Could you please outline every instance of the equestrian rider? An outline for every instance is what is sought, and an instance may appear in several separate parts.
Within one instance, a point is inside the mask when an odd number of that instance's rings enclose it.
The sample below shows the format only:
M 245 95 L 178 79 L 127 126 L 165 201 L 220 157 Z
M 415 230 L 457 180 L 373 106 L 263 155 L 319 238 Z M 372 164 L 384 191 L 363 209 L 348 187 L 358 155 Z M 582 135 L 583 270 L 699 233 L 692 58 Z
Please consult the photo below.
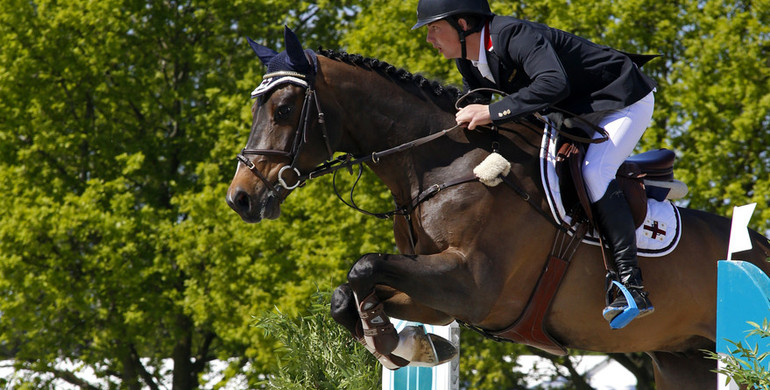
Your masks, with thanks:
M 427 39 L 446 59 L 454 59 L 468 90 L 484 87 L 497 89 L 509 94 L 499 101 L 489 104 L 470 104 L 457 111 L 456 121 L 472 129 L 480 125 L 505 123 L 519 117 L 554 108 L 577 115 L 606 130 L 610 138 L 605 142 L 591 144 L 586 151 L 583 173 L 594 212 L 595 222 L 605 238 L 616 265 L 620 282 L 629 290 L 640 311 L 639 317 L 650 314 L 653 307 L 642 285 L 642 275 L 638 266 L 635 227 L 632 215 L 625 197 L 614 178 L 619 165 L 630 155 L 651 121 L 654 103 L 655 82 L 637 68 L 649 59 L 601 46 L 575 35 L 541 24 L 493 14 L 486 0 L 420 0 L 417 9 L 418 22 L 411 29 L 427 26 Z M 602 312 L 606 320 L 611 321 L 629 306 L 622 293 Z

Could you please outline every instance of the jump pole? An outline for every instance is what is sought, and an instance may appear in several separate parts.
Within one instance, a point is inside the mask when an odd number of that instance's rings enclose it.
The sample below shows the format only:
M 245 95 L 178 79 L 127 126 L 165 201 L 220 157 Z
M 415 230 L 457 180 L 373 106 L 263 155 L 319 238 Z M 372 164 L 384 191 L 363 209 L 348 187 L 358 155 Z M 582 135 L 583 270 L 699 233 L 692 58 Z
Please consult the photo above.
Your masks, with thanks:
M 459 390 L 459 353 L 452 361 L 433 367 L 405 367 L 395 370 L 390 370 L 383 367 L 382 376 L 382 390 Z M 446 326 L 435 326 L 395 319 L 392 319 L 398 332 L 408 325 L 423 325 L 427 333 L 432 333 L 445 338 L 459 349 L 460 329 L 458 324 L 454 322 Z
M 747 332 L 754 328 L 746 322 L 751 321 L 761 325 L 770 314 L 770 278 L 754 265 L 748 262 L 731 260 L 733 253 L 744 251 L 752 248 L 747 226 L 756 203 L 734 208 L 727 259 L 718 261 L 717 312 L 717 333 L 716 352 L 721 356 L 729 355 L 736 346 L 726 340 L 741 342 L 744 347 L 751 348 L 758 347 L 758 354 L 770 351 L 767 340 L 763 340 L 759 335 L 747 337 Z M 727 379 L 724 375 L 718 374 L 718 386 L 720 390 L 736 390 L 740 387 L 732 380 L 729 385 L 724 384 Z M 768 368 L 768 358 L 762 363 Z M 721 360 L 718 367 L 722 368 Z

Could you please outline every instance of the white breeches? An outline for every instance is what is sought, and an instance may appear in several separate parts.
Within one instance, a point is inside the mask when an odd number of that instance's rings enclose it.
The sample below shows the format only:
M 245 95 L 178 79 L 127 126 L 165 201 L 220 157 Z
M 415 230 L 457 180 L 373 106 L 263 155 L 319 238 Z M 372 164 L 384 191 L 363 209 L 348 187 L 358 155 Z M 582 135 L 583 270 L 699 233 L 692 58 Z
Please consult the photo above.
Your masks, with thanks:
M 629 106 L 619 110 L 613 111 L 599 119 L 597 125 L 605 129 L 609 135 L 609 140 L 603 143 L 591 144 L 586 151 L 583 173 L 591 202 L 595 202 L 602 198 L 610 182 L 614 179 L 618 168 L 632 152 L 645 131 L 651 122 L 654 104 L 654 92 L 650 92 L 647 96 Z M 601 137 L 597 134 L 595 138 Z

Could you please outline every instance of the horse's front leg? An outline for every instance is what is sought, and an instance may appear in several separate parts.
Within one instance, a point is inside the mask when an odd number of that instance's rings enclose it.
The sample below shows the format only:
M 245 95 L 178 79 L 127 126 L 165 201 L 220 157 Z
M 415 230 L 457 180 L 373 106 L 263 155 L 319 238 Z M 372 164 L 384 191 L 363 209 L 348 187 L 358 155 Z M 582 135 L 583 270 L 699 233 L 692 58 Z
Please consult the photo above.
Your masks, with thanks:
M 364 336 L 363 324 L 360 317 L 354 294 L 349 284 L 345 283 L 337 288 L 331 296 L 331 315 L 334 320 L 348 329 L 354 339 L 366 347 L 381 363 L 385 367 L 392 370 L 408 365 L 410 361 L 393 354 L 383 355 L 376 351 L 373 345 L 368 344 Z M 396 313 L 397 318 L 406 318 L 428 324 L 447 324 L 454 320 L 451 316 L 413 301 L 410 297 L 403 293 L 386 286 L 378 285 L 375 289 L 375 294 L 384 304 L 386 313 Z M 447 353 L 442 353 L 443 357 Z
M 435 311 L 474 319 L 488 312 L 489 307 L 483 296 L 478 294 L 480 290 L 475 277 L 465 261 L 465 257 L 456 251 L 446 251 L 439 254 L 414 256 L 379 254 L 368 254 L 359 259 L 353 266 L 348 275 L 348 279 L 355 296 L 365 338 L 368 344 L 372 345 L 378 353 L 387 356 L 392 354 L 406 358 L 414 363 L 414 359 L 426 359 L 436 364 L 435 359 L 443 360 L 451 343 L 434 335 L 414 335 L 415 329 L 409 329 L 407 335 L 398 335 L 385 312 L 384 302 L 376 293 L 376 286 L 381 285 L 388 286 L 407 295 L 409 299 Z M 388 312 L 404 319 L 418 321 L 423 319 L 413 317 L 404 306 L 393 305 Z M 433 356 L 421 355 L 415 349 L 426 349 L 426 341 Z
M 408 365 L 409 361 L 398 356 L 391 354 L 384 355 L 376 351 L 373 345 L 368 344 L 364 336 L 364 331 L 362 322 L 359 314 L 355 296 L 349 284 L 345 283 L 337 288 L 334 292 L 331 299 L 331 315 L 334 320 L 348 329 L 354 339 L 360 343 L 370 351 L 380 362 L 385 367 L 392 370 Z

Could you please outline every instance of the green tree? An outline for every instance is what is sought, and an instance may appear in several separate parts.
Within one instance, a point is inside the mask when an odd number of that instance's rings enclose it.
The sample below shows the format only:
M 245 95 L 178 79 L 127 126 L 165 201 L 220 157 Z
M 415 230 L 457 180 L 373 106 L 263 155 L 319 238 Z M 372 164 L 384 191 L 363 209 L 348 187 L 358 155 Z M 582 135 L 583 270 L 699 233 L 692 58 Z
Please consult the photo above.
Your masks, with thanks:
M 283 24 L 296 29 L 308 47 L 343 48 L 458 85 L 460 80 L 452 62 L 444 60 L 425 41 L 424 30 L 410 31 L 417 1 L 349 0 L 308 2 L 266 0 L 34 1 L 6 0 L 0 6 L 0 289 L 0 344 L 15 355 L 18 367 L 53 374 L 79 386 L 89 387 L 75 372 L 62 372 L 52 365 L 58 359 L 74 359 L 95 370 L 110 387 L 158 387 L 162 358 L 173 358 L 174 389 L 195 388 L 212 358 L 231 361 L 225 380 L 236 373 L 248 373 L 252 386 L 258 386 L 259 375 L 269 371 L 275 341 L 252 326 L 252 317 L 279 307 L 282 312 L 297 316 L 317 289 L 324 291 L 344 281 L 345 270 L 362 252 L 394 252 L 389 222 L 371 219 L 337 205 L 327 176 L 298 190 L 284 203 L 282 219 L 246 226 L 222 201 L 235 164 L 231 156 L 245 143 L 250 117 L 248 92 L 256 85 L 263 70 L 244 42 L 245 35 L 280 50 Z M 767 130 L 770 125 L 770 5 L 767 0 L 740 1 L 584 0 L 540 0 L 536 1 L 492 1 L 492 10 L 554 25 L 622 50 L 664 54 L 644 68 L 659 81 L 654 123 L 640 144 L 640 150 L 670 145 L 681 157 L 676 174 L 692 188 L 685 205 L 727 214 L 730 203 L 760 202 L 758 228 L 768 230 Z M 464 377 L 480 389 L 520 382 L 503 357 L 527 352 L 521 346 L 493 343 L 464 335 Z M 391 196 L 368 174 L 360 185 L 359 204 L 376 209 L 388 208 Z M 626 355 L 616 357 L 645 374 L 649 367 Z M 351 177 L 339 178 L 349 187 Z
M 17 368 L 50 374 L 81 387 L 92 387 L 79 374 L 55 368 L 55 362 L 68 358 L 94 370 L 106 387 L 157 388 L 164 373 L 161 359 L 173 360 L 173 389 L 196 388 L 213 358 L 232 362 L 225 379 L 240 371 L 248 374 L 252 384 L 266 371 L 274 343 L 251 325 L 252 317 L 277 305 L 289 313 L 303 307 L 318 285 L 327 290 L 344 278 L 344 272 L 358 253 L 392 245 L 379 239 L 387 224 L 362 218 L 343 208 L 326 209 L 322 202 L 332 201 L 331 194 L 312 183 L 285 204 L 286 220 L 247 227 L 224 203 L 224 194 L 235 165 L 232 156 L 245 141 L 250 121 L 249 94 L 263 70 L 244 40 L 247 35 L 279 49 L 285 23 L 311 37 L 308 44 L 334 46 L 352 14 L 352 2 L 220 1 L 22 1 L 8 0 L 0 6 L 0 230 L 0 344 L 14 353 Z M 363 204 L 382 203 L 377 195 Z
M 677 101 L 669 115 L 672 119 L 672 144 L 682 155 L 677 173 L 692 187 L 688 198 L 690 206 L 729 215 L 733 206 L 757 201 L 760 215 L 753 224 L 761 231 L 768 232 L 770 217 L 769 199 L 770 161 L 767 156 L 770 124 L 770 2 L 764 0 L 747 2 L 711 0 L 685 4 L 682 13 L 688 27 L 681 32 L 681 39 L 684 49 L 672 67 L 670 93 Z

